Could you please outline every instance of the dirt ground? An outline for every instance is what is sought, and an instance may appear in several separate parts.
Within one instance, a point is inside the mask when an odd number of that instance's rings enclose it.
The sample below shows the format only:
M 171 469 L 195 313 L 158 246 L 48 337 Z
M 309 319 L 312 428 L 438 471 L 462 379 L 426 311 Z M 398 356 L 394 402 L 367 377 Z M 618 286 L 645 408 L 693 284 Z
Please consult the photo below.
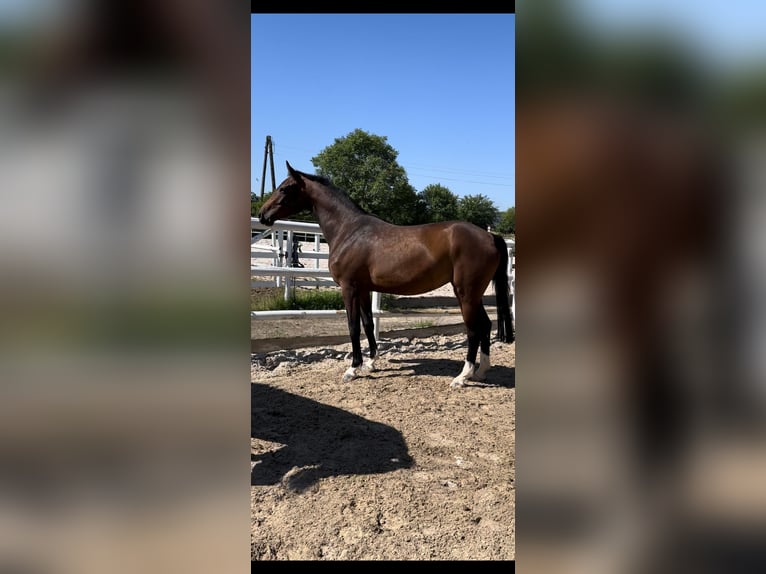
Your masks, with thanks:
M 340 380 L 349 363 L 350 342 L 291 349 L 287 338 L 277 351 L 252 353 L 251 560 L 515 560 L 515 464 L 515 344 L 492 343 L 492 365 L 486 381 L 451 390 L 449 383 L 462 369 L 466 348 L 459 316 L 452 317 L 454 334 L 433 334 L 439 327 L 418 330 L 419 336 L 395 337 L 395 333 L 382 337 L 378 370 L 345 384 Z M 344 318 L 332 329 L 324 319 L 320 328 L 325 336 L 335 333 L 347 337 Z M 263 322 L 254 327 L 264 342 L 276 333 Z M 299 320 L 301 333 L 311 333 L 313 321 Z

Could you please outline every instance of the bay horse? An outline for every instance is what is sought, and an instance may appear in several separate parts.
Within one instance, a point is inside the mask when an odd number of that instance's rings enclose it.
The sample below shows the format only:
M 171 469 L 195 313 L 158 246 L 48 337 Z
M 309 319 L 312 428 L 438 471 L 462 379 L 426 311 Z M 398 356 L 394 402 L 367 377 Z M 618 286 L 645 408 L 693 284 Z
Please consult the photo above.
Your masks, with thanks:
M 572 89 L 565 91 L 544 90 L 516 100 L 516 200 L 524 211 L 522 279 L 516 286 L 524 300 L 525 365 L 521 374 L 526 391 L 517 396 L 517 411 L 524 412 L 524 451 L 538 453 L 523 465 L 525 490 L 516 507 L 517 520 L 530 525 L 523 535 L 532 548 L 546 548 L 545 555 L 527 556 L 549 568 L 551 548 L 568 558 L 565 568 L 585 556 L 599 555 L 614 539 L 601 533 L 623 529 L 630 534 L 619 545 L 621 563 L 609 562 L 608 571 L 635 571 L 637 557 L 661 568 L 691 548 L 715 548 L 705 557 L 725 555 L 727 563 L 748 546 L 723 542 L 739 515 L 724 513 L 723 530 L 715 525 L 718 514 L 707 510 L 708 500 L 686 496 L 705 478 L 698 460 L 717 460 L 720 437 L 713 438 L 726 416 L 741 424 L 745 395 L 736 364 L 739 322 L 735 266 L 739 256 L 733 247 L 735 184 L 726 138 L 691 107 L 682 113 L 642 99 L 618 97 L 605 91 Z M 588 469 L 577 479 L 576 467 Z
M 550 362 L 559 348 L 574 342 L 582 352 L 583 380 L 593 380 L 605 365 L 614 369 L 609 389 L 616 394 L 624 420 L 630 420 L 636 453 L 652 467 L 661 459 L 674 461 L 689 429 L 693 388 L 700 394 L 704 377 L 695 374 L 695 364 L 710 363 L 721 350 L 711 344 L 715 336 L 703 337 L 705 321 L 715 316 L 714 295 L 724 278 L 720 267 L 725 258 L 724 241 L 728 209 L 723 191 L 727 186 L 727 159 L 709 126 L 691 114 L 681 114 L 639 101 L 625 101 L 604 94 L 572 92 L 517 100 L 516 122 L 516 187 L 524 212 L 524 279 L 517 288 L 528 295 L 527 308 L 554 309 L 579 309 L 581 330 L 588 332 L 595 326 L 609 335 L 600 339 L 544 337 L 530 338 L 530 351 Z M 569 277 L 585 286 L 582 298 L 566 307 L 537 294 L 561 292 L 549 289 L 551 283 L 563 284 Z M 552 376 L 530 385 L 553 403 L 574 376 L 565 366 L 558 382 Z M 556 408 L 571 414 L 572 402 L 561 401 Z M 731 392 L 729 383 L 706 392 Z M 537 326 L 530 323 L 524 332 L 540 332 Z M 543 392 L 545 382 L 553 387 Z
M 286 162 L 288 177 L 282 181 L 260 210 L 259 217 L 261 223 L 270 227 L 277 220 L 310 209 L 317 219 L 329 246 L 329 269 L 333 278 L 340 286 L 345 307 L 352 346 L 352 363 L 343 376 L 344 383 L 374 369 L 377 352 L 371 302 L 371 291 L 401 295 L 421 294 L 451 283 L 459 303 L 468 338 L 468 349 L 463 369 L 452 381 L 451 388 L 463 386 L 469 379 L 484 380 L 490 365 L 491 322 L 483 305 L 482 297 L 490 281 L 494 282 L 498 319 L 498 338 L 504 342 L 514 342 L 513 321 L 507 268 L 509 255 L 504 239 L 468 222 L 455 221 L 403 226 L 391 224 L 365 211 L 326 178 L 297 171 Z M 360 341 L 360 318 L 369 344 L 370 359 L 363 361 Z M 475 363 L 480 350 L 480 362 Z

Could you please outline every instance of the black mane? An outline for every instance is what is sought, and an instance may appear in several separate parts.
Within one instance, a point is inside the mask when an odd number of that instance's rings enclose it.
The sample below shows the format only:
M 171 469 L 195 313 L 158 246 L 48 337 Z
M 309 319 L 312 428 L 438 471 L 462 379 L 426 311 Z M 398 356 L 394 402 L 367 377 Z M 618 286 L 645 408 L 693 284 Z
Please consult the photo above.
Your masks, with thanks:
M 308 179 L 322 184 L 328 186 L 333 187 L 333 185 L 327 177 L 319 175 L 313 174 L 309 174 L 302 172 L 298 172 L 304 177 Z

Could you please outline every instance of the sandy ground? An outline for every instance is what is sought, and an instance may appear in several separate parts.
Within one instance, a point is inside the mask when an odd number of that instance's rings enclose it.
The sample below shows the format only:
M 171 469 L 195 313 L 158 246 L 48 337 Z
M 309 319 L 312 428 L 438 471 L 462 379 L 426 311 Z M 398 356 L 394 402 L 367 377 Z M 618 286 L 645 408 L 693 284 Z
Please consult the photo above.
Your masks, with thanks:
M 460 389 L 450 389 L 448 385 L 464 364 L 464 334 L 383 340 L 378 371 L 344 384 L 340 379 L 348 364 L 349 344 L 252 355 L 252 419 L 251 556 L 253 560 L 390 560 L 515 559 L 515 526 L 514 517 L 515 345 L 494 343 L 491 350 L 493 365 L 485 383 L 474 383 Z

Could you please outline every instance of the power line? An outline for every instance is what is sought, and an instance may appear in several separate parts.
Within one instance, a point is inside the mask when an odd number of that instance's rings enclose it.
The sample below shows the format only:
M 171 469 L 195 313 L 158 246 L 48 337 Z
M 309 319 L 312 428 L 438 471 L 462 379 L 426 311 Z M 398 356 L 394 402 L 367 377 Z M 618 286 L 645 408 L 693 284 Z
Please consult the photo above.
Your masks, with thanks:
M 507 179 L 514 179 L 514 176 L 509 174 L 499 174 L 499 172 L 488 172 L 472 170 L 465 170 L 450 168 L 443 168 L 421 165 L 410 164 L 409 166 L 402 165 L 407 169 L 422 169 L 430 171 L 441 171 L 460 175 L 477 176 L 490 178 Z
M 478 181 L 458 179 L 440 176 L 440 175 L 435 176 L 430 174 L 422 174 L 411 172 L 410 171 L 410 175 L 414 175 L 418 177 L 430 178 L 436 180 L 453 181 L 463 183 L 468 183 L 482 185 L 487 185 L 499 187 L 515 187 L 515 184 L 507 183 L 484 182 Z
M 516 183 L 498 183 L 485 181 L 469 180 L 415 171 L 410 171 L 413 169 L 417 170 L 422 169 L 430 171 L 438 171 L 456 175 L 477 176 L 484 178 L 488 178 L 514 180 L 515 176 L 506 173 L 502 174 L 499 172 L 487 172 L 472 170 L 466 170 L 428 166 L 421 164 L 409 164 L 407 165 L 399 164 L 406 170 L 409 175 L 447 181 L 503 187 L 514 187 Z M 284 144 L 280 144 L 280 149 L 284 149 L 314 153 L 313 151 L 308 149 Z M 282 161 L 283 158 L 282 154 L 274 150 L 274 145 L 272 141 L 272 153 Z

